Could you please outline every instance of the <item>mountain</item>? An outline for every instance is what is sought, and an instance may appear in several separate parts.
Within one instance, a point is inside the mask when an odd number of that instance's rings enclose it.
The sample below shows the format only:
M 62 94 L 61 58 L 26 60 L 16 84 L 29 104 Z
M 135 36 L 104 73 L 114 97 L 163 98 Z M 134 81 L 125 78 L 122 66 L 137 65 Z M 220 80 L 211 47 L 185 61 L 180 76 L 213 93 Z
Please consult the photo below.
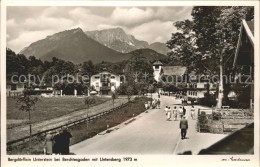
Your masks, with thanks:
M 156 51 L 157 52 L 162 54 L 167 55 L 167 54 L 170 50 L 167 48 L 166 44 L 158 42 L 156 42 L 151 44 L 150 44 L 148 48 L 149 48 Z
M 166 58 L 166 56 L 155 51 L 147 48 L 134 50 L 128 53 L 121 53 L 109 48 L 86 35 L 80 28 L 69 30 L 60 32 L 50 36 L 48 36 L 44 39 L 35 42 L 24 48 L 20 53 L 28 57 L 30 56 L 34 56 L 44 61 L 46 60 L 51 61 L 53 57 L 67 61 L 70 61 L 74 63 L 81 63 L 90 60 L 94 63 L 99 63 L 103 61 L 110 62 L 119 62 L 130 59 L 133 55 L 140 54 L 146 58 L 151 61 L 158 60 Z M 147 42 L 138 41 L 132 40 L 137 44 L 142 44 Z M 135 38 L 130 36 L 131 40 Z M 124 37 L 127 39 L 127 36 Z
M 148 48 L 152 49 L 162 54 L 166 54 L 168 51 L 165 44 L 157 42 L 150 45 L 146 41 L 142 41 L 138 40 L 132 35 L 126 34 L 124 30 L 121 28 L 114 28 L 110 29 L 106 29 L 97 31 L 86 31 L 85 33 L 91 38 L 108 47 L 122 53 L 127 53 L 133 51 L 137 49 Z
M 152 62 L 158 60 L 168 59 L 166 58 L 168 57 L 155 51 L 151 49 L 147 48 L 143 49 L 138 49 L 128 53 L 124 56 L 126 56 L 130 58 L 134 57 L 135 56 L 141 56 Z
M 120 53 L 105 46 L 94 40 L 90 38 L 79 28 L 76 29 L 68 30 L 60 32 L 50 36 L 48 36 L 44 39 L 38 41 L 31 44 L 19 53 L 28 56 L 34 56 L 43 60 L 51 60 L 53 56 L 64 60 L 69 61 L 76 63 L 80 63 L 84 61 L 92 60 L 94 64 L 102 61 L 117 62 L 128 59 Z

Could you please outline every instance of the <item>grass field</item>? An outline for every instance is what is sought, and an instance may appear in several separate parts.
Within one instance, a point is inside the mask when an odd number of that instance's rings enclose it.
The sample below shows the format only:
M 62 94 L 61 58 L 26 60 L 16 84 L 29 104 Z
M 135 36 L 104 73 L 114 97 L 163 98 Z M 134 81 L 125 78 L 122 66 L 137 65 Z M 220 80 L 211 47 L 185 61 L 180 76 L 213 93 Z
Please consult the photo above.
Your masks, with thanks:
M 143 98 L 136 98 L 134 101 L 129 103 L 128 105 L 114 111 L 113 112 L 103 116 L 102 117 L 89 122 L 85 122 L 71 127 L 69 127 L 69 130 L 73 136 L 70 144 L 72 145 L 92 137 L 101 132 L 107 129 L 108 124 L 110 128 L 111 127 L 115 126 L 131 118 L 133 118 L 133 115 L 136 116 L 141 113 L 145 111 L 144 103 L 149 99 L 145 97 L 141 97 Z M 21 154 L 29 154 L 29 142 L 26 142 L 19 145 L 13 146 L 8 147 L 7 150 L 8 154 L 18 155 Z M 32 149 L 31 154 L 43 154 L 44 142 L 44 138 L 46 137 L 42 135 L 37 137 L 33 138 L 32 143 Z
M 86 109 L 87 107 L 84 102 L 84 98 L 70 97 L 53 97 L 49 98 L 41 98 L 33 108 L 31 112 L 31 119 L 32 123 L 38 122 L 55 118 L 83 109 Z M 28 121 L 28 113 L 24 111 L 20 111 L 19 109 L 19 105 L 17 104 L 17 100 L 14 98 L 8 97 L 7 100 L 7 127 L 10 128 L 26 124 Z M 96 103 L 92 105 L 91 106 L 100 104 L 106 101 L 111 100 L 111 98 L 99 97 L 95 97 L 96 101 Z

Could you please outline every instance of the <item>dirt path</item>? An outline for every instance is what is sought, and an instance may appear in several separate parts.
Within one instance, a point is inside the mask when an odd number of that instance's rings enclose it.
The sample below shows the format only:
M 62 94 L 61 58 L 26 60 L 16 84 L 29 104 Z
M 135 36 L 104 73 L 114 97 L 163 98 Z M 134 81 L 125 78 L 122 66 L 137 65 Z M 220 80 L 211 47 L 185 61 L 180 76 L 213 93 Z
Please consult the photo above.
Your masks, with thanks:
M 64 124 L 78 120 L 85 117 L 89 116 L 106 111 L 113 108 L 112 100 L 109 100 L 99 105 L 91 107 L 91 108 L 78 111 L 69 114 L 56 118 L 32 124 L 32 133 L 34 134 L 38 132 L 53 128 L 64 125 Z M 21 126 L 15 127 L 11 129 L 7 129 L 7 141 L 10 141 L 18 139 L 27 136 L 29 136 L 29 125 L 25 125 Z M 127 102 L 127 99 L 115 99 L 114 106 L 115 107 L 122 105 L 122 104 Z

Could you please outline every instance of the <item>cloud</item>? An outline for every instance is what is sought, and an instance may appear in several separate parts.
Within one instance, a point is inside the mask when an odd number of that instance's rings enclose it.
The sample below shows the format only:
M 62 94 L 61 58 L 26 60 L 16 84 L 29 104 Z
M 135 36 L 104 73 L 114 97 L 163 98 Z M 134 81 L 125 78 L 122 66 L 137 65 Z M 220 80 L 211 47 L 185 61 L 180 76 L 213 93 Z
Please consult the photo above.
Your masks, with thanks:
M 164 43 L 170 39 L 172 33 L 175 32 L 176 32 L 176 30 L 173 26 L 171 21 L 161 22 L 163 21 L 156 20 L 154 21 L 153 21 L 140 25 L 128 30 L 131 34 L 135 34 L 135 37 L 138 39 L 147 41 L 151 43 L 154 42 L 162 42 Z
M 45 30 L 41 31 L 25 31 L 21 33 L 18 37 L 12 40 L 7 41 L 7 46 L 12 49 L 15 48 L 16 53 L 17 52 L 21 51 L 24 47 L 28 46 L 32 43 L 40 39 L 44 39 L 46 37 L 50 34 L 54 34 L 55 32 L 51 30 Z
M 17 52 L 19 51 L 33 42 L 37 41 L 55 33 L 66 30 L 79 27 L 83 29 L 83 31 L 98 30 L 119 27 L 123 28 L 128 34 L 134 35 L 137 39 L 144 40 L 150 43 L 159 41 L 162 42 L 166 42 L 170 37 L 172 32 L 176 32 L 172 24 L 173 22 L 186 19 L 191 17 L 190 15 L 192 7 L 97 7 L 99 6 L 91 7 L 76 7 L 72 6 L 68 7 L 63 6 L 39 7 L 30 6 L 32 7 L 21 6 L 19 7 L 7 7 L 7 46 Z
M 152 19 L 154 14 L 154 11 L 150 8 L 141 9 L 136 7 L 128 8 L 117 7 L 114 11 L 111 16 L 112 21 L 116 24 L 122 25 L 125 26 L 132 26 L 146 22 Z

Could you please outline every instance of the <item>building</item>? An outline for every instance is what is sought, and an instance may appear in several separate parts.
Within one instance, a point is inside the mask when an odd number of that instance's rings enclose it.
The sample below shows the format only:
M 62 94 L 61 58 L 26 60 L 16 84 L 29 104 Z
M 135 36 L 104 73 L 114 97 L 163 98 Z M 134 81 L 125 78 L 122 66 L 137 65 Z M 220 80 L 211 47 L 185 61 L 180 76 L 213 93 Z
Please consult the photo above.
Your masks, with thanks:
M 121 75 L 116 75 L 106 71 L 105 71 L 98 74 L 91 76 L 91 81 L 90 85 L 95 88 L 95 89 L 98 93 L 98 94 L 102 95 L 106 95 L 111 94 L 112 90 L 113 91 L 120 86 L 121 83 L 125 81 L 122 80 L 125 79 L 120 76 Z
M 17 96 L 22 94 L 24 90 L 25 86 L 25 84 L 23 83 L 12 83 L 8 81 L 7 80 L 6 95 L 9 96 Z
M 234 60 L 233 65 L 234 68 L 238 66 L 240 70 L 235 74 L 236 78 L 243 75 L 250 76 L 250 77 L 249 81 L 247 76 L 247 82 L 242 84 L 246 86 L 250 87 L 250 105 L 251 109 L 253 107 L 254 95 L 254 46 L 255 42 L 254 33 L 254 21 L 248 21 L 242 20 L 239 37 L 238 41 Z
M 165 83 L 167 83 L 175 85 L 176 87 L 180 84 L 186 83 L 186 81 L 185 77 L 187 74 L 187 67 L 183 66 L 162 66 L 160 71 L 159 82 L 160 80 L 163 81 Z
M 190 75 L 189 73 L 189 83 L 187 83 L 187 97 L 189 98 L 193 98 L 197 99 L 200 98 L 204 98 L 205 96 L 205 92 L 206 94 L 208 90 L 209 92 L 209 94 L 215 94 L 217 85 L 209 81 L 211 80 L 207 78 L 208 77 L 204 75 L 200 76 L 195 75 L 195 73 L 191 73 Z
M 153 63 L 153 67 L 154 73 L 153 71 L 154 78 L 158 83 L 159 81 L 161 69 L 163 65 L 160 61 L 157 61 Z

